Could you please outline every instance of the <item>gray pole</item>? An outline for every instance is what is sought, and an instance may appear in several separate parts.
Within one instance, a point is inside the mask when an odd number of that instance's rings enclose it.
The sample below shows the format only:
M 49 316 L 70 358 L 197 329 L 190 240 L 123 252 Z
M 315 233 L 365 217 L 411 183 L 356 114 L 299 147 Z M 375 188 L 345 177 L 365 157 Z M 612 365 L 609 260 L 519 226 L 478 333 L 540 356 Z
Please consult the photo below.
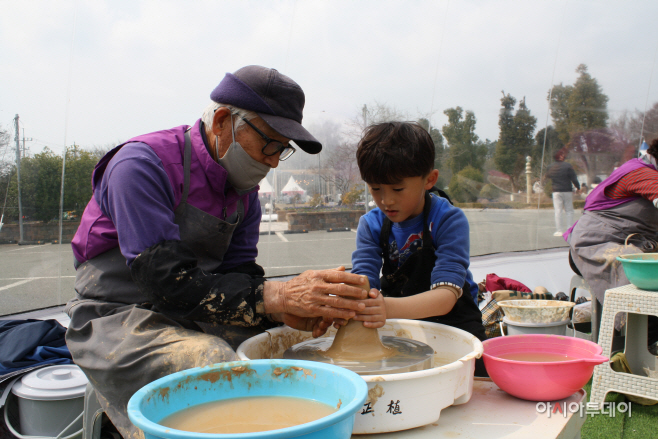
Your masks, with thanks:
M 365 209 L 365 213 L 368 213 L 368 195 L 369 191 L 368 190 L 368 186 L 366 182 L 364 182 L 364 198 L 365 202 L 364 204 Z M 364 131 L 366 127 L 367 129 L 367 107 L 364 103 L 364 106 L 362 110 L 363 114 L 364 124 Z
M 23 127 L 22 132 L 23 130 L 22 147 L 22 157 L 26 157 L 27 155 L 25 142 L 27 141 L 31 141 L 34 139 L 30 138 L 26 138 L 25 135 L 25 131 Z
M 67 152 L 68 148 L 65 144 L 63 155 L 63 160 L 61 178 L 60 198 L 59 217 L 59 236 L 58 243 L 62 243 L 63 216 L 64 191 L 66 159 Z M 75 149 L 75 142 L 73 148 Z
M 16 143 L 16 155 L 17 177 L 18 198 L 19 214 L 19 243 L 23 241 L 23 221 L 22 208 L 21 193 L 20 180 L 21 182 L 20 173 L 20 156 L 19 123 L 19 116 L 17 113 L 14 120 L 15 121 Z
M 321 170 L 321 166 L 320 153 L 318 153 L 318 193 L 320 196 L 320 200 L 321 200 L 320 204 L 324 204 L 324 200 L 322 196 L 322 185 Z

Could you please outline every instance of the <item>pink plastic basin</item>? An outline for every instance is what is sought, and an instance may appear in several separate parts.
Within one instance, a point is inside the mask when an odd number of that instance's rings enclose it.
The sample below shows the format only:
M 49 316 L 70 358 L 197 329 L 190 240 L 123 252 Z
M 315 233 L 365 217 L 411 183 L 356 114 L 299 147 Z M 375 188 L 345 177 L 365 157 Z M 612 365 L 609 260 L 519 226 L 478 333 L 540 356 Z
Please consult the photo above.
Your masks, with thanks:
M 589 341 L 572 337 L 541 334 L 524 334 L 490 339 L 483 342 L 484 351 L 483 355 L 484 363 L 491 379 L 503 390 L 514 396 L 525 400 L 538 401 L 554 401 L 568 397 L 583 387 L 589 380 L 593 373 L 594 366 L 610 360 L 601 355 L 602 349 L 599 345 Z M 561 361 L 537 362 L 512 360 L 500 358 L 498 356 L 522 353 L 553 354 L 563 355 L 576 359 Z

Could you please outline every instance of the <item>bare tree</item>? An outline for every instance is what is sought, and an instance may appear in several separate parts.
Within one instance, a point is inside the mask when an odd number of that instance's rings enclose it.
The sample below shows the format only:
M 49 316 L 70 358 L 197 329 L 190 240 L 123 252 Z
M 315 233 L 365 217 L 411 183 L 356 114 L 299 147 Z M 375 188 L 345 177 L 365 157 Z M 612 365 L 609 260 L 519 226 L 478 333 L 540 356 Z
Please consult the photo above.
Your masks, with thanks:
M 0 148 L 2 148 L 6 147 L 9 143 L 10 139 L 10 135 L 8 131 L 7 130 L 0 127 Z
M 649 144 L 653 139 L 658 138 L 658 101 L 645 113 L 638 110 L 632 112 L 625 110 L 611 122 L 610 127 L 622 133 L 631 143 L 637 147 L 643 138 Z
M 323 144 L 323 150 L 318 160 L 318 165 L 313 167 L 323 181 L 332 184 L 335 188 L 337 193 L 345 194 L 349 193 L 359 184 L 363 184 L 356 161 L 356 152 L 359 139 L 368 125 L 389 121 L 407 120 L 406 114 L 393 107 L 375 101 L 374 104 L 364 106 L 349 122 L 346 130 L 341 130 L 340 125 L 331 121 L 326 121 L 320 125 L 313 125 L 311 131 Z
M 2 180 L 0 184 L 0 193 L 2 196 L 2 200 L 4 201 L 5 190 L 8 184 L 8 179 L 12 176 L 15 171 L 14 155 L 10 144 L 11 138 L 9 132 L 1 127 L 0 128 L 0 179 Z
M 332 150 L 343 142 L 344 130 L 341 124 L 332 120 L 324 120 L 320 123 L 316 123 L 309 126 L 308 129 L 323 145 L 323 153 Z
M 349 122 L 350 129 L 348 135 L 353 138 L 359 139 L 362 135 L 366 127 L 374 124 L 392 121 L 402 121 L 409 120 L 409 115 L 393 106 L 375 101 L 375 102 L 369 105 L 364 105 Z
M 640 124 L 641 128 L 642 137 L 649 143 L 658 137 L 658 101 L 645 113 L 647 114 L 642 114 L 644 119 L 643 124 Z
M 331 183 L 335 186 L 337 192 L 343 194 L 349 193 L 353 186 L 361 182 L 360 175 L 356 160 L 356 143 L 350 143 L 344 142 L 333 150 L 327 157 L 320 172 L 321 178 L 325 181 Z
M 279 163 L 278 171 L 299 170 L 308 170 L 317 175 L 319 167 L 324 167 L 325 159 L 342 141 L 343 137 L 343 132 L 342 125 L 332 120 L 325 120 L 320 123 L 315 123 L 305 126 L 322 145 L 322 151 L 318 154 L 308 154 L 299 150 L 288 159 Z
M 111 150 L 123 142 L 119 142 L 115 144 L 109 143 L 102 145 L 94 145 L 91 147 L 85 149 L 91 153 L 93 157 L 97 158 L 99 160 L 106 154 Z

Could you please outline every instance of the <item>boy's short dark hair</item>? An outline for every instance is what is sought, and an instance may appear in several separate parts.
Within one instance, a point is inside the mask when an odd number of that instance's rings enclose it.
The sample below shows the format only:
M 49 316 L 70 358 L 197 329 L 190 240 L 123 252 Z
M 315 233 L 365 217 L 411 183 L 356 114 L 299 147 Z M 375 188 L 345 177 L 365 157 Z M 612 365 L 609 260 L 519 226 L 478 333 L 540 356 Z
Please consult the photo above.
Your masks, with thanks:
M 357 161 L 362 179 L 368 184 L 395 184 L 409 177 L 427 176 L 434 168 L 435 150 L 434 144 L 428 132 L 418 124 L 413 122 L 385 122 L 367 127 L 357 149 Z
M 653 140 L 647 151 L 647 153 L 651 155 L 657 160 L 658 160 L 658 138 Z

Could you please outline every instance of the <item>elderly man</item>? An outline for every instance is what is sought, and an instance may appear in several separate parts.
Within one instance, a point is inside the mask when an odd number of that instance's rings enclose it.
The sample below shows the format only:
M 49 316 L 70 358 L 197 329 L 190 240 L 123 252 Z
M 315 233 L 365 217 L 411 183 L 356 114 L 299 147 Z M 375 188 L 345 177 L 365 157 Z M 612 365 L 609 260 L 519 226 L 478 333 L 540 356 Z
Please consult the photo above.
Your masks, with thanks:
M 286 282 L 265 281 L 263 269 L 255 263 L 261 210 L 256 186 L 268 172 L 295 151 L 290 141 L 309 154 L 320 153 L 321 145 L 301 124 L 305 96 L 298 84 L 275 70 L 250 65 L 226 76 L 210 95 L 212 102 L 196 123 L 136 137 L 112 150 L 97 165 L 92 176 L 93 196 L 87 206 L 72 244 L 75 260 L 77 297 L 66 306 L 71 320 L 65 339 L 75 361 L 88 376 L 106 413 L 125 439 L 142 436 L 127 418 L 126 404 L 134 392 L 149 382 L 176 371 L 237 359 L 234 350 L 240 339 L 281 323 L 321 336 L 334 318 L 347 319 L 363 308 L 366 291 L 346 284 L 363 284 L 364 278 L 340 270 L 308 271 Z

